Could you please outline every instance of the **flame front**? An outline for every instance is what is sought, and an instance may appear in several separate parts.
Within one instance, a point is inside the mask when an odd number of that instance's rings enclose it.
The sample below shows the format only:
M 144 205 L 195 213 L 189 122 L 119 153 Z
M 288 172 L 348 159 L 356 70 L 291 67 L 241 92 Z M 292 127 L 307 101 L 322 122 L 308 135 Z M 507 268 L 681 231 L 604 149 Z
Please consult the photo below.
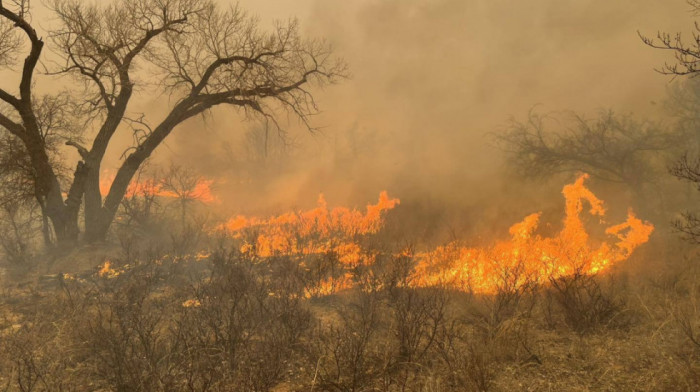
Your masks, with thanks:
M 361 237 L 377 233 L 383 226 L 384 213 L 400 203 L 398 199 L 389 198 L 387 192 L 380 192 L 378 203 L 368 205 L 364 213 L 358 210 L 339 207 L 330 210 L 323 195 L 319 196 L 317 207 L 313 209 L 296 213 L 292 212 L 265 219 L 236 216 L 220 227 L 231 236 L 242 241 L 239 251 L 251 258 L 267 258 L 277 256 L 289 256 L 301 259 L 313 255 L 327 255 L 338 261 L 340 270 L 327 276 L 320 277 L 314 286 L 307 289 L 306 297 L 328 295 L 353 286 L 353 277 L 349 270 L 360 265 L 367 265 L 373 263 L 373 256 L 364 252 L 362 248 L 356 241 Z M 304 261 L 299 261 L 300 268 L 311 269 Z
M 532 214 L 510 228 L 511 240 L 498 242 L 489 248 L 475 248 L 461 247 L 454 243 L 417 255 L 418 263 L 412 275 L 412 283 L 417 286 L 443 285 L 470 292 L 493 293 L 504 286 L 517 287 L 523 284 L 545 282 L 549 279 L 576 274 L 593 274 L 601 272 L 618 262 L 627 259 L 638 246 L 647 242 L 654 228 L 652 224 L 639 220 L 630 209 L 625 223 L 608 227 L 605 233 L 616 237 L 618 241 L 612 245 L 605 242 L 598 246 L 591 246 L 581 216 L 585 202 L 590 204 L 590 214 L 602 217 L 606 214 L 602 203 L 583 183 L 589 176 L 584 174 L 574 183 L 564 187 L 563 192 L 566 202 L 566 215 L 563 228 L 555 237 L 545 238 L 535 234 L 541 213 Z
M 155 196 L 167 198 L 182 198 L 192 200 L 197 200 L 206 203 L 212 203 L 218 200 L 213 194 L 211 188 L 214 180 L 200 178 L 195 181 L 194 186 L 190 189 L 183 189 L 176 191 L 169 189 L 163 185 L 162 181 L 152 179 L 140 180 L 142 181 L 134 180 L 128 186 L 124 197 L 129 198 L 136 196 Z M 108 194 L 115 176 L 105 171 L 99 185 L 100 191 L 103 196 Z
M 524 284 L 543 283 L 550 279 L 576 274 L 596 274 L 629 257 L 636 248 L 648 240 L 654 228 L 652 224 L 638 219 L 630 209 L 626 222 L 608 227 L 605 232 L 613 241 L 600 241 L 598 245 L 592 245 L 581 217 L 585 205 L 589 206 L 589 213 L 602 220 L 606 213 L 603 203 L 583 184 L 589 175 L 583 174 L 574 183 L 565 186 L 562 192 L 565 198 L 565 216 L 562 230 L 554 237 L 543 237 L 536 232 L 542 213 L 533 213 L 509 228 L 511 238 L 483 248 L 464 247 L 455 242 L 429 251 L 414 253 L 404 250 L 393 257 L 413 257 L 415 263 L 407 284 L 414 287 L 445 286 L 464 291 L 480 293 L 492 293 L 505 288 L 516 288 Z M 296 213 L 291 212 L 265 219 L 236 216 L 221 227 L 232 237 L 240 240 L 240 251 L 246 255 L 261 258 L 280 256 L 295 256 L 304 267 L 304 256 L 333 254 L 344 269 L 318 282 L 308 295 L 325 295 L 353 286 L 353 268 L 374 263 L 376 254 L 363 249 L 357 239 L 379 232 L 383 226 L 385 213 L 399 204 L 399 200 L 389 198 L 386 192 L 382 192 L 376 204 L 368 205 L 365 212 L 340 207 L 329 209 L 324 197 L 320 195 L 316 209 Z
M 303 254 L 308 255 L 332 251 L 338 254 L 341 261 L 347 265 L 358 265 L 362 260 L 360 246 L 353 241 L 357 236 L 377 233 L 383 227 L 383 213 L 392 209 L 401 202 L 397 199 L 391 199 L 386 192 L 381 192 L 377 203 L 366 206 L 366 212 L 340 207 L 329 210 L 323 194 L 319 196 L 317 208 L 297 213 L 292 212 L 265 219 L 237 216 L 229 220 L 224 226 L 225 230 L 235 238 L 241 238 L 244 231 L 256 233 L 255 239 L 247 239 L 241 247 L 242 252 L 261 257 L 269 257 L 277 255 Z

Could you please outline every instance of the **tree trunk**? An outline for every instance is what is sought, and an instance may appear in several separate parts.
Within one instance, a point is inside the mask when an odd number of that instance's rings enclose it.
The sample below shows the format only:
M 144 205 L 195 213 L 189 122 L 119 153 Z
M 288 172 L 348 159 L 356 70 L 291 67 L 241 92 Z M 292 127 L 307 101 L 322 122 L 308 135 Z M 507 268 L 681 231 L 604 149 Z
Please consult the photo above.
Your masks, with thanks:
M 77 215 L 74 219 L 69 215 L 66 207 L 60 199 L 58 203 L 52 198 L 47 198 L 47 204 L 46 213 L 53 227 L 56 241 L 59 246 L 73 246 L 77 243 L 79 231 L 77 219 Z
M 105 218 L 102 203 L 102 195 L 99 186 L 99 171 L 100 166 L 99 162 L 90 162 L 89 169 L 85 181 L 84 201 L 85 223 L 85 240 L 91 243 L 105 240 L 107 231 L 104 227 L 103 221 Z
M 101 208 L 87 208 L 88 193 L 99 194 L 99 171 L 89 174 L 87 178 L 92 178 L 92 184 L 89 179 L 85 189 L 86 197 L 86 211 L 85 220 L 86 224 L 85 241 L 90 242 L 104 241 L 128 188 L 128 186 L 141 165 L 180 122 L 188 117 L 177 110 L 173 110 L 169 117 L 164 120 L 135 151 L 128 155 L 117 172 L 103 203 Z M 189 117 L 194 116 L 198 113 L 190 113 Z M 95 173 L 95 177 L 90 176 Z
M 51 236 L 51 228 L 48 216 L 46 212 L 46 208 L 42 200 L 37 197 L 37 201 L 41 211 L 42 219 L 42 236 L 45 248 L 48 250 L 52 247 L 53 243 Z
M 85 233 L 84 238 L 87 243 L 93 243 L 105 241 L 114 216 L 107 213 L 103 208 L 98 211 L 93 213 L 88 217 L 86 214 L 85 221 Z
M 36 176 L 35 183 L 35 193 L 38 203 L 43 206 L 43 211 L 50 220 L 53 227 L 57 242 L 62 245 L 66 244 L 72 245 L 77 242 L 79 231 L 77 221 L 77 213 L 73 220 L 68 207 L 64 202 L 63 197 L 58 179 L 49 160 L 44 143 L 37 128 L 28 128 L 33 130 L 27 133 L 26 139 L 24 141 Z

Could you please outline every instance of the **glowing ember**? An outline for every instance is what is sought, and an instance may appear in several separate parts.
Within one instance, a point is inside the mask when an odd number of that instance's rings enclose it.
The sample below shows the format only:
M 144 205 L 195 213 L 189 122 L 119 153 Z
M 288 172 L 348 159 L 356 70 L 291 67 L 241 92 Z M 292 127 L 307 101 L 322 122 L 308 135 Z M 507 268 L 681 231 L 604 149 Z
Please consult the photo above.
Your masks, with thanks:
M 201 306 L 201 302 L 199 300 L 195 299 L 188 299 L 182 303 L 182 306 L 188 308 L 193 307 L 197 307 Z
M 98 272 L 98 276 L 105 278 L 113 278 L 121 274 L 121 271 L 116 270 L 111 266 L 111 262 L 109 261 L 105 261 Z
M 565 186 L 563 191 L 566 201 L 566 215 L 562 231 L 556 237 L 544 238 L 534 233 L 538 225 L 540 214 L 532 214 L 510 228 L 511 240 L 499 242 L 489 248 L 473 248 L 461 247 L 454 244 L 439 248 L 433 251 L 417 255 L 418 264 L 413 274 L 412 284 L 420 286 L 445 285 L 467 291 L 489 293 L 505 285 L 516 287 L 522 284 L 545 282 L 549 279 L 576 273 L 591 274 L 600 272 L 619 262 L 628 258 L 635 248 L 647 241 L 653 230 L 653 224 L 639 220 L 630 210 L 626 222 L 607 228 L 606 233 L 616 237 L 618 241 L 612 245 L 605 242 L 595 248 L 588 243 L 589 236 L 580 217 L 585 201 L 590 205 L 590 214 L 602 217 L 605 213 L 603 202 L 583 185 L 587 175 L 581 175 L 575 183 Z

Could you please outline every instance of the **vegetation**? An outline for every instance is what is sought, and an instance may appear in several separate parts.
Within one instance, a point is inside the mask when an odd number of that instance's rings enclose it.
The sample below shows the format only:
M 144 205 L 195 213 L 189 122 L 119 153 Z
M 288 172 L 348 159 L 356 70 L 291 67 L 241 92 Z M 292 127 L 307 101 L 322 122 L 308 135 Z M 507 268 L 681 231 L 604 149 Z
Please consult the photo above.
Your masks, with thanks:
M 207 113 L 214 107 L 227 106 L 268 120 L 276 126 L 275 110 L 284 109 L 310 126 L 307 118 L 318 110 L 307 84 L 333 83 L 345 74 L 344 64 L 334 58 L 327 43 L 301 38 L 297 22 L 278 24 L 272 32 L 263 33 L 257 25 L 257 20 L 238 8 L 225 9 L 208 0 L 124 1 L 87 5 L 78 0 L 56 0 L 48 3 L 58 22 L 57 27 L 50 31 L 51 74 L 65 76 L 65 91 L 55 95 L 37 95 L 36 67 L 44 57 L 44 44 L 31 21 L 30 1 L 0 2 L 0 66 L 16 71 L 17 92 L 0 88 L 0 123 L 13 146 L 15 168 L 9 176 L 22 176 L 22 196 L 34 198 L 45 217 L 45 231 L 51 230 L 59 243 L 74 244 L 79 238 L 79 213 L 84 213 L 85 238 L 88 242 L 104 240 L 129 185 L 137 171 L 174 129 L 187 120 Z M 115 133 L 121 126 L 133 129 L 134 145 L 124 152 L 124 158 L 105 196 L 100 189 L 101 164 Z M 164 118 L 154 120 L 152 115 L 132 113 L 127 107 L 139 94 L 169 95 L 171 104 Z M 56 147 L 60 142 L 76 148 L 81 158 L 70 175 L 62 158 L 56 156 Z M 20 68 L 17 60 L 28 46 L 29 51 Z
M 145 391 L 174 390 L 210 391 L 225 390 L 256 391 L 285 390 L 352 391 L 381 390 L 496 390 L 545 381 L 551 372 L 561 371 L 558 355 L 576 355 L 566 362 L 590 360 L 594 371 L 604 373 L 607 359 L 594 359 L 591 352 L 559 353 L 544 345 L 553 345 L 558 350 L 584 350 L 587 342 L 626 333 L 636 324 L 613 322 L 625 313 L 637 314 L 642 308 L 631 309 L 626 298 L 599 288 L 605 284 L 592 277 L 554 285 L 553 291 L 534 287 L 525 291 L 496 293 L 493 297 L 476 297 L 442 288 L 410 289 L 398 284 L 407 278 L 395 264 L 402 261 L 388 257 L 381 270 L 357 271 L 356 279 L 369 285 L 324 299 L 304 300 L 304 284 L 275 269 L 273 263 L 294 263 L 288 259 L 259 264 L 234 251 L 220 250 L 205 261 L 167 256 L 134 262 L 128 269 L 120 270 L 123 261 L 114 261 L 112 270 L 75 276 L 60 274 L 39 292 L 30 293 L 19 288 L 3 298 L 4 320 L 0 380 L 7 390 L 67 390 L 80 389 Z M 670 368 L 675 372 L 687 371 L 673 357 L 639 370 L 651 373 Z M 624 378 L 591 380 L 589 386 L 629 387 Z M 669 388 L 693 381 L 689 378 L 664 380 Z M 553 330 L 565 343 L 551 339 Z M 672 350 L 679 337 L 663 350 Z M 662 384 L 653 384 L 646 390 L 654 390 Z M 565 386 L 566 378 L 555 381 Z M 385 289 L 377 290 L 379 280 Z
M 56 21 L 46 45 L 36 32 L 28 0 L 0 1 L 0 67 L 8 69 L 16 91 L 0 89 L 0 327 L 0 391 L 262 391 L 397 392 L 560 390 L 694 391 L 700 389 L 700 287 L 697 245 L 700 241 L 700 218 L 692 212 L 696 202 L 675 178 L 700 188 L 699 126 L 700 83 L 689 79 L 673 85 L 665 105 L 671 120 L 660 122 L 603 110 L 594 119 L 575 114 L 545 115 L 534 112 L 495 135 L 511 172 L 522 178 L 563 178 L 585 171 L 596 184 L 613 184 L 659 224 L 655 227 L 629 211 L 625 223 L 603 222 L 605 206 L 583 183 L 586 175 L 564 189 L 567 213 L 562 227 L 537 225 L 545 213 L 532 214 L 510 228 L 511 238 L 487 247 L 453 240 L 428 252 L 424 243 L 405 243 L 405 222 L 400 230 L 383 230 L 385 213 L 400 204 L 385 193 L 365 212 L 343 208 L 328 210 L 322 196 L 316 209 L 269 218 L 218 218 L 206 203 L 212 182 L 186 167 L 173 164 L 166 168 L 149 166 L 148 158 L 178 126 L 217 107 L 229 107 L 262 120 L 244 136 L 249 178 L 283 163 L 288 141 L 268 134 L 284 111 L 310 129 L 309 117 L 318 111 L 309 86 L 332 83 L 346 75 L 345 64 L 335 58 L 328 44 L 302 38 L 296 21 L 276 25 L 272 32 L 261 32 L 257 20 L 236 7 L 223 9 L 210 0 L 118 0 L 87 5 L 79 0 L 52 0 L 48 3 Z M 647 45 L 675 52 L 677 60 L 660 71 L 678 76 L 700 73 L 700 35 L 690 43 L 661 32 L 656 40 L 642 38 Z M 129 129 L 134 139 L 113 179 L 101 177 L 101 163 L 117 129 Z M 130 110 L 139 94 L 171 96 L 165 115 L 157 119 Z M 64 84 L 62 91 L 42 96 L 37 68 L 45 58 L 45 73 Z M 586 206 L 603 225 L 588 236 L 593 220 L 579 217 Z M 674 226 L 689 242 L 672 235 L 663 221 L 678 218 Z M 78 154 L 79 162 L 67 162 L 65 145 Z M 654 230 L 656 238 L 631 257 L 632 251 L 647 241 Z
M 671 174 L 679 179 L 689 182 L 700 189 L 700 156 L 698 130 L 696 121 L 697 117 L 697 83 L 689 82 L 686 88 L 677 90 L 672 96 L 670 106 L 680 120 L 680 125 L 689 130 L 686 151 L 670 169 Z M 685 77 L 695 77 L 700 71 L 700 25 L 696 22 L 692 35 L 693 39 L 689 44 L 680 33 L 672 35 L 665 32 L 658 32 L 656 39 L 641 36 L 644 43 L 653 48 L 671 51 L 674 56 L 674 61 L 663 65 L 658 71 L 666 75 Z M 684 213 L 682 219 L 675 221 L 675 227 L 689 240 L 697 243 L 700 238 L 700 221 L 693 211 Z M 700 2 L 693 0 L 688 2 L 694 14 L 700 13 Z

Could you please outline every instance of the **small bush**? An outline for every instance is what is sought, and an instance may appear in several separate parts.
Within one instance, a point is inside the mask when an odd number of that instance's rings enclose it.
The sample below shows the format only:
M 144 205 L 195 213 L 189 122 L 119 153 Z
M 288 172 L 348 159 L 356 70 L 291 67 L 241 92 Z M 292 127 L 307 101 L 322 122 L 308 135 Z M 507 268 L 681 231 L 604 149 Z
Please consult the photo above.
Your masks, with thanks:
M 578 334 L 584 334 L 592 332 L 602 327 L 625 327 L 629 325 L 630 320 L 626 306 L 626 299 L 621 295 L 615 292 L 615 282 L 611 281 L 606 288 L 601 284 L 597 276 L 577 272 L 570 276 L 554 277 L 549 279 L 550 286 L 545 294 L 549 308 L 545 310 L 549 324 L 554 323 L 554 311 L 551 307 L 556 306 L 560 312 L 566 325 Z

